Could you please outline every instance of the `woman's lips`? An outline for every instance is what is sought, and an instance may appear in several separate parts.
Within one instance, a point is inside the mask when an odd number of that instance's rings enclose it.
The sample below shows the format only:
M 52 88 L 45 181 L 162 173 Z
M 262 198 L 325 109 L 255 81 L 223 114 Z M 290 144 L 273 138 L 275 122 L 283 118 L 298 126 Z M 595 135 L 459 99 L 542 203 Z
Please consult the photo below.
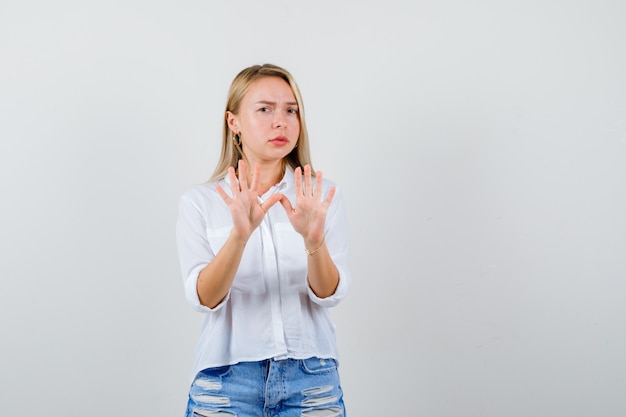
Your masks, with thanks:
M 275 145 L 276 146 L 283 146 L 289 143 L 289 141 L 286 137 L 282 136 L 278 136 L 268 141 L 271 143 Z

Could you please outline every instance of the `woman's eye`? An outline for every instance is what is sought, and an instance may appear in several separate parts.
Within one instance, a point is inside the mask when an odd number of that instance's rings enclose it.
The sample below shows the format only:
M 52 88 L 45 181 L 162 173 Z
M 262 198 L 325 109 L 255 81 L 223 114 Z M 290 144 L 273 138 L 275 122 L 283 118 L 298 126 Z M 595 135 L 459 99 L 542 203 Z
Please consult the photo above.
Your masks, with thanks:
M 297 114 L 298 110 L 297 112 L 297 109 L 290 109 L 289 108 L 288 113 L 295 114 Z
M 261 112 L 269 112 L 270 110 L 270 108 L 268 107 L 262 107 L 258 110 Z

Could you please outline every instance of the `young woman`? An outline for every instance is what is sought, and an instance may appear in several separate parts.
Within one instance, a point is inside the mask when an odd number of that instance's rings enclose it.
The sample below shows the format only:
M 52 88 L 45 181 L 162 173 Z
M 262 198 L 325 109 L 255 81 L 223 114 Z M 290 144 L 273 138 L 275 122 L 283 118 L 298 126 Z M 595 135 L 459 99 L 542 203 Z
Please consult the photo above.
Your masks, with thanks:
M 177 230 L 179 254 L 187 301 L 205 315 L 197 348 L 186 416 L 346 416 L 337 368 L 338 353 L 335 339 L 335 329 L 327 310 L 343 300 L 350 283 L 348 264 L 348 229 L 339 189 L 312 169 L 302 99 L 293 77 L 285 69 L 268 64 L 246 68 L 238 74 L 230 87 L 225 115 L 221 158 L 211 180 L 188 191 L 181 197 Z

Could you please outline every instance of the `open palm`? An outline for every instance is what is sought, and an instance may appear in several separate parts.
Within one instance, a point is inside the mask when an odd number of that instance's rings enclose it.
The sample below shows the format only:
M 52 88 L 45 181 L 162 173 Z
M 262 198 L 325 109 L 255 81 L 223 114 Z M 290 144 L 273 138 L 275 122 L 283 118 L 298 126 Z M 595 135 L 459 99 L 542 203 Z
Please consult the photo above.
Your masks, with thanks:
M 322 174 L 319 170 L 316 175 L 315 186 L 313 186 L 312 174 L 310 165 L 304 166 L 304 185 L 302 178 L 303 173 L 300 167 L 296 168 L 294 174 L 296 199 L 295 200 L 295 208 L 284 195 L 280 200 L 295 231 L 302 235 L 307 246 L 316 246 L 322 243 L 324 239 L 324 227 L 327 210 L 335 194 L 335 186 L 331 187 L 326 198 L 322 201 Z
M 281 198 L 281 194 L 275 194 L 266 199 L 264 202 L 259 201 L 259 196 L 258 187 L 260 183 L 260 168 L 256 164 L 254 173 L 252 177 L 252 183 L 248 187 L 246 166 L 243 160 L 240 160 L 238 164 L 238 180 L 233 166 L 229 168 L 228 173 L 230 181 L 232 196 L 228 195 L 221 186 L 217 185 L 216 189 L 229 208 L 233 221 L 233 232 L 239 236 L 247 240 L 253 232 L 261 223 L 267 211 L 272 206 Z

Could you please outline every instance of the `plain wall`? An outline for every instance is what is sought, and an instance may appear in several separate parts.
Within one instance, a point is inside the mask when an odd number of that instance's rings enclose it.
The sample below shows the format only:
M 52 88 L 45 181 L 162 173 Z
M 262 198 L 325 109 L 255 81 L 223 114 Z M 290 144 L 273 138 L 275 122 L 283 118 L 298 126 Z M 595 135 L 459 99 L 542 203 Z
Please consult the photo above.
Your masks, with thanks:
M 180 193 L 210 176 L 218 157 L 223 110 L 228 86 L 237 72 L 248 65 L 271 62 L 288 68 L 298 80 L 304 97 L 315 166 L 343 187 L 352 233 L 351 261 L 354 284 L 348 299 L 332 312 L 338 328 L 342 378 L 349 416 L 391 416 L 480 417 L 617 416 L 626 414 L 626 145 L 626 3 L 618 1 L 316 1 L 215 2 L 207 1 L 1 1 L 0 6 L 0 331 L 0 415 L 95 416 L 182 416 L 201 317 L 184 302 L 174 231 Z

